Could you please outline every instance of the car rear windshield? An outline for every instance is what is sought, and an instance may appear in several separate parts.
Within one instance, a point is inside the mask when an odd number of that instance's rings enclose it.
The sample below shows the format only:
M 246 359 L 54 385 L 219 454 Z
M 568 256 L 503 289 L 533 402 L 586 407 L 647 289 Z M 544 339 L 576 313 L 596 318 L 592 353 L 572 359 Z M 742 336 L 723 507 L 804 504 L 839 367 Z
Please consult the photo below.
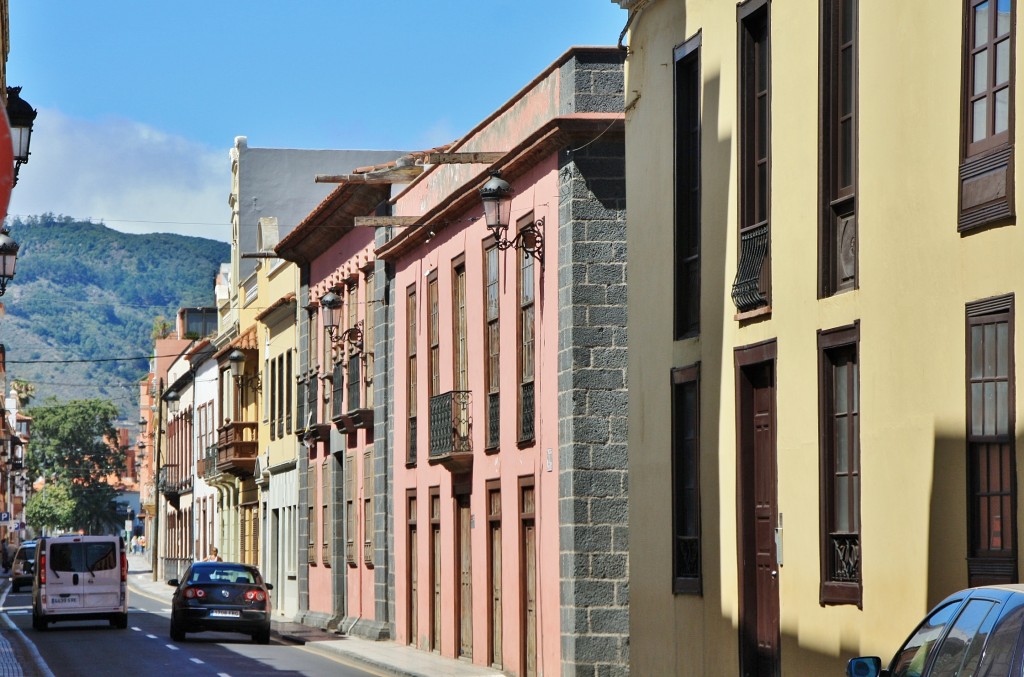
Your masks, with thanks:
M 61 572 L 94 572 L 115 569 L 118 565 L 115 544 L 111 542 L 98 542 L 96 543 L 56 543 L 51 545 L 49 565 L 50 569 Z
M 259 582 L 251 571 L 243 568 L 223 567 L 208 567 L 193 569 L 189 578 L 189 583 L 225 583 L 258 584 Z

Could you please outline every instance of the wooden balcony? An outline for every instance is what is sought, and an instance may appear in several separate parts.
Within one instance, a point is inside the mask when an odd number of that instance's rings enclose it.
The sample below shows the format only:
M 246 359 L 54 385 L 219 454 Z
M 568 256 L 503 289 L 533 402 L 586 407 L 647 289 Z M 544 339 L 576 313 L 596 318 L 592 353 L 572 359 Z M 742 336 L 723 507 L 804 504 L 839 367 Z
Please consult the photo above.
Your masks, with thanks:
M 217 471 L 234 475 L 238 477 L 252 477 L 255 468 L 258 450 L 257 429 L 257 422 L 230 422 L 218 429 L 218 440 Z
M 467 391 L 452 391 L 432 397 L 429 403 L 429 463 L 442 465 L 454 472 L 462 472 L 471 468 L 473 459 L 471 433 L 472 423 L 470 413 L 471 393 Z

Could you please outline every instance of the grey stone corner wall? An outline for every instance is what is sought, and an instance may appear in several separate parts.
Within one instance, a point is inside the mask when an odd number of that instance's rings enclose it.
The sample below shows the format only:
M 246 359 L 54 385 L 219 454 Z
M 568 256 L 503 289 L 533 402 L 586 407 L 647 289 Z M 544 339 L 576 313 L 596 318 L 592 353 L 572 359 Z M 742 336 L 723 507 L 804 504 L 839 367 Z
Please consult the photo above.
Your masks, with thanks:
M 558 292 L 559 315 L 558 370 L 560 475 L 559 486 L 562 675 L 608 676 L 629 674 L 627 417 L 627 351 L 625 177 L 624 144 L 621 139 L 601 138 L 560 155 L 559 171 Z
M 624 70 L 625 52 L 608 50 L 594 51 L 582 50 L 573 54 L 560 68 L 560 113 L 564 115 L 577 112 L 624 112 Z

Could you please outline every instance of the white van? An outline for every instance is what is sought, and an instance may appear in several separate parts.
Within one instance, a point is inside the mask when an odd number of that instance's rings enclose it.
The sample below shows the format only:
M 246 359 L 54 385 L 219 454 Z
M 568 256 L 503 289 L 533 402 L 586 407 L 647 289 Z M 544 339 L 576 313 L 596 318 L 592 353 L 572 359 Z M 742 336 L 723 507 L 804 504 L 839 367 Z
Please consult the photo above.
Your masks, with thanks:
M 33 629 L 45 630 L 49 623 L 74 620 L 107 619 L 112 627 L 127 628 L 127 577 L 128 567 L 123 538 L 119 536 L 64 535 L 64 536 L 38 538 L 33 583 Z

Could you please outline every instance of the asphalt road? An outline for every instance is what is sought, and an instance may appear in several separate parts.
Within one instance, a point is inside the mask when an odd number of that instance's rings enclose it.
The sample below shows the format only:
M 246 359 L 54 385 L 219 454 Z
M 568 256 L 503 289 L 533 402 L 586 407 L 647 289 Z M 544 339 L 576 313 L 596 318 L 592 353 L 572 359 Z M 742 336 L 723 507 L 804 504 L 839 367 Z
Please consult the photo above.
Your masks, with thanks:
M 106 621 L 61 623 L 50 625 L 47 631 L 34 631 L 31 627 L 31 595 L 27 591 L 7 594 L 3 610 L 34 645 L 55 677 L 87 676 L 91 677 L 182 676 L 251 677 L 269 675 L 277 677 L 319 676 L 364 677 L 379 676 L 383 674 L 348 664 L 337 658 L 319 654 L 305 647 L 273 640 L 270 645 L 255 645 L 248 636 L 225 633 L 203 633 L 189 636 L 185 643 L 173 643 L 168 636 L 170 611 L 165 600 L 156 600 L 136 591 L 130 591 L 129 627 L 125 630 L 112 629 Z

